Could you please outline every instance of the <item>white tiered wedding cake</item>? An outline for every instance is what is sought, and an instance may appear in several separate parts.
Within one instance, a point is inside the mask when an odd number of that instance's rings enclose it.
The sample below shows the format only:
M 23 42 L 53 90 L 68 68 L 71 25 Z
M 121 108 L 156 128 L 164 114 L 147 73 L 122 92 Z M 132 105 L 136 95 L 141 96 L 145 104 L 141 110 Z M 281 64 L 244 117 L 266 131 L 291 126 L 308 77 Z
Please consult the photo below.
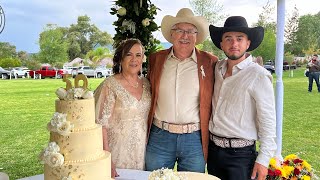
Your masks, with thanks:
M 75 87 L 72 87 L 70 80 L 66 77 L 62 80 L 66 82 L 66 88 L 59 88 L 56 92 L 59 98 L 55 103 L 56 111 L 48 125 L 48 129 L 50 132 L 50 140 L 48 145 L 39 156 L 44 165 L 44 180 L 93 180 L 106 180 L 111 179 L 111 154 L 103 150 L 102 137 L 102 131 L 101 126 L 95 123 L 95 117 L 93 92 L 87 89 L 88 84 L 87 79 L 84 75 L 77 75 L 75 79 Z M 83 81 L 83 86 L 79 86 L 79 81 Z

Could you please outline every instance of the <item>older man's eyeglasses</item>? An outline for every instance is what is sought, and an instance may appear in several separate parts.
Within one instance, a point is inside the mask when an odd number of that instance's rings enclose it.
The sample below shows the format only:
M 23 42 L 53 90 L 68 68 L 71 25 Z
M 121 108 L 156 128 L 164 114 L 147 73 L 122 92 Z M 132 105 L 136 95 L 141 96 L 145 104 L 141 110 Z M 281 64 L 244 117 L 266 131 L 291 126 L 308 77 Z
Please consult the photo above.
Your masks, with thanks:
M 198 33 L 197 31 L 193 30 L 189 30 L 175 29 L 171 29 L 171 30 L 180 35 L 182 35 L 186 33 L 186 34 L 192 36 L 190 35 L 194 35 Z

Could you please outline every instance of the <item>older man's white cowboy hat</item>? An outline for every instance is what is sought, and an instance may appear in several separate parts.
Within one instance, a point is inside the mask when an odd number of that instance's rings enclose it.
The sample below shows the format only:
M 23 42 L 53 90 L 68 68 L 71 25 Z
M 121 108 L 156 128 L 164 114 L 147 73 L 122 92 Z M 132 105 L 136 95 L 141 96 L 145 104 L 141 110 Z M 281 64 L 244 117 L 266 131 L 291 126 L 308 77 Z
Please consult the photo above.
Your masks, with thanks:
M 222 40 L 222 35 L 226 32 L 241 32 L 246 34 L 251 42 L 249 47 L 246 51 L 251 51 L 257 48 L 261 43 L 264 37 L 264 31 L 263 27 L 260 26 L 252 28 L 249 28 L 247 22 L 245 18 L 241 16 L 232 16 L 228 18 L 227 18 L 225 22 L 224 27 L 217 27 L 212 25 L 211 24 L 209 28 L 210 30 L 210 35 L 213 42 L 217 48 L 221 49 L 220 43 Z
M 161 25 L 161 30 L 164 37 L 168 42 L 172 43 L 171 34 L 171 30 L 174 25 L 180 23 L 189 23 L 194 25 L 197 29 L 197 37 L 196 44 L 200 44 L 201 43 L 207 38 L 209 34 L 209 29 L 208 31 L 209 24 L 207 20 L 204 17 L 200 16 L 194 16 L 193 11 L 188 8 L 183 8 L 178 11 L 176 17 L 170 15 L 166 15 L 162 20 Z

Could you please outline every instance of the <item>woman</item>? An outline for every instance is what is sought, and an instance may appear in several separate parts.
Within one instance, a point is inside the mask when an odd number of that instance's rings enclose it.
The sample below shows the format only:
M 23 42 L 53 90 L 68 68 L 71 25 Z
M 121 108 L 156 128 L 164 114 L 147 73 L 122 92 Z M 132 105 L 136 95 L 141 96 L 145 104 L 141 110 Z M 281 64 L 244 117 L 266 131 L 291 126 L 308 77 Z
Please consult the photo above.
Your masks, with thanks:
M 147 118 L 150 107 L 151 100 L 150 89 L 150 85 L 147 79 L 139 76 L 142 67 L 142 63 L 144 56 L 144 48 L 140 41 L 136 39 L 130 39 L 123 41 L 117 48 L 113 60 L 113 69 L 114 75 L 107 78 L 103 81 L 95 91 L 96 113 L 96 122 L 102 125 L 103 141 L 104 150 L 111 152 L 112 162 L 112 170 L 111 168 L 112 177 L 118 176 L 115 168 L 133 169 L 144 170 L 145 160 L 144 162 L 147 133 Z

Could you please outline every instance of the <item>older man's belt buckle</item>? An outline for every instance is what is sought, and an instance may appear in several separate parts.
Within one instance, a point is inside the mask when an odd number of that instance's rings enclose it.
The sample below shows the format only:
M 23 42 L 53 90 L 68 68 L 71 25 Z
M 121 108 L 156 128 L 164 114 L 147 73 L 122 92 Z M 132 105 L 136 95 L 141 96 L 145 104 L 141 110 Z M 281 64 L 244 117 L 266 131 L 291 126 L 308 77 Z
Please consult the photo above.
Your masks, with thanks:
M 179 134 L 192 133 L 196 131 L 200 130 L 200 123 L 181 124 L 174 124 L 168 123 L 164 121 L 161 121 L 155 118 L 154 119 L 153 124 L 159 128 L 163 129 L 164 130 L 169 131 L 171 133 Z
M 220 137 L 210 133 L 210 140 L 214 142 L 217 146 L 224 148 L 241 148 L 249 146 L 254 145 L 255 141 L 254 140 L 240 139 L 234 138 L 230 138 Z

